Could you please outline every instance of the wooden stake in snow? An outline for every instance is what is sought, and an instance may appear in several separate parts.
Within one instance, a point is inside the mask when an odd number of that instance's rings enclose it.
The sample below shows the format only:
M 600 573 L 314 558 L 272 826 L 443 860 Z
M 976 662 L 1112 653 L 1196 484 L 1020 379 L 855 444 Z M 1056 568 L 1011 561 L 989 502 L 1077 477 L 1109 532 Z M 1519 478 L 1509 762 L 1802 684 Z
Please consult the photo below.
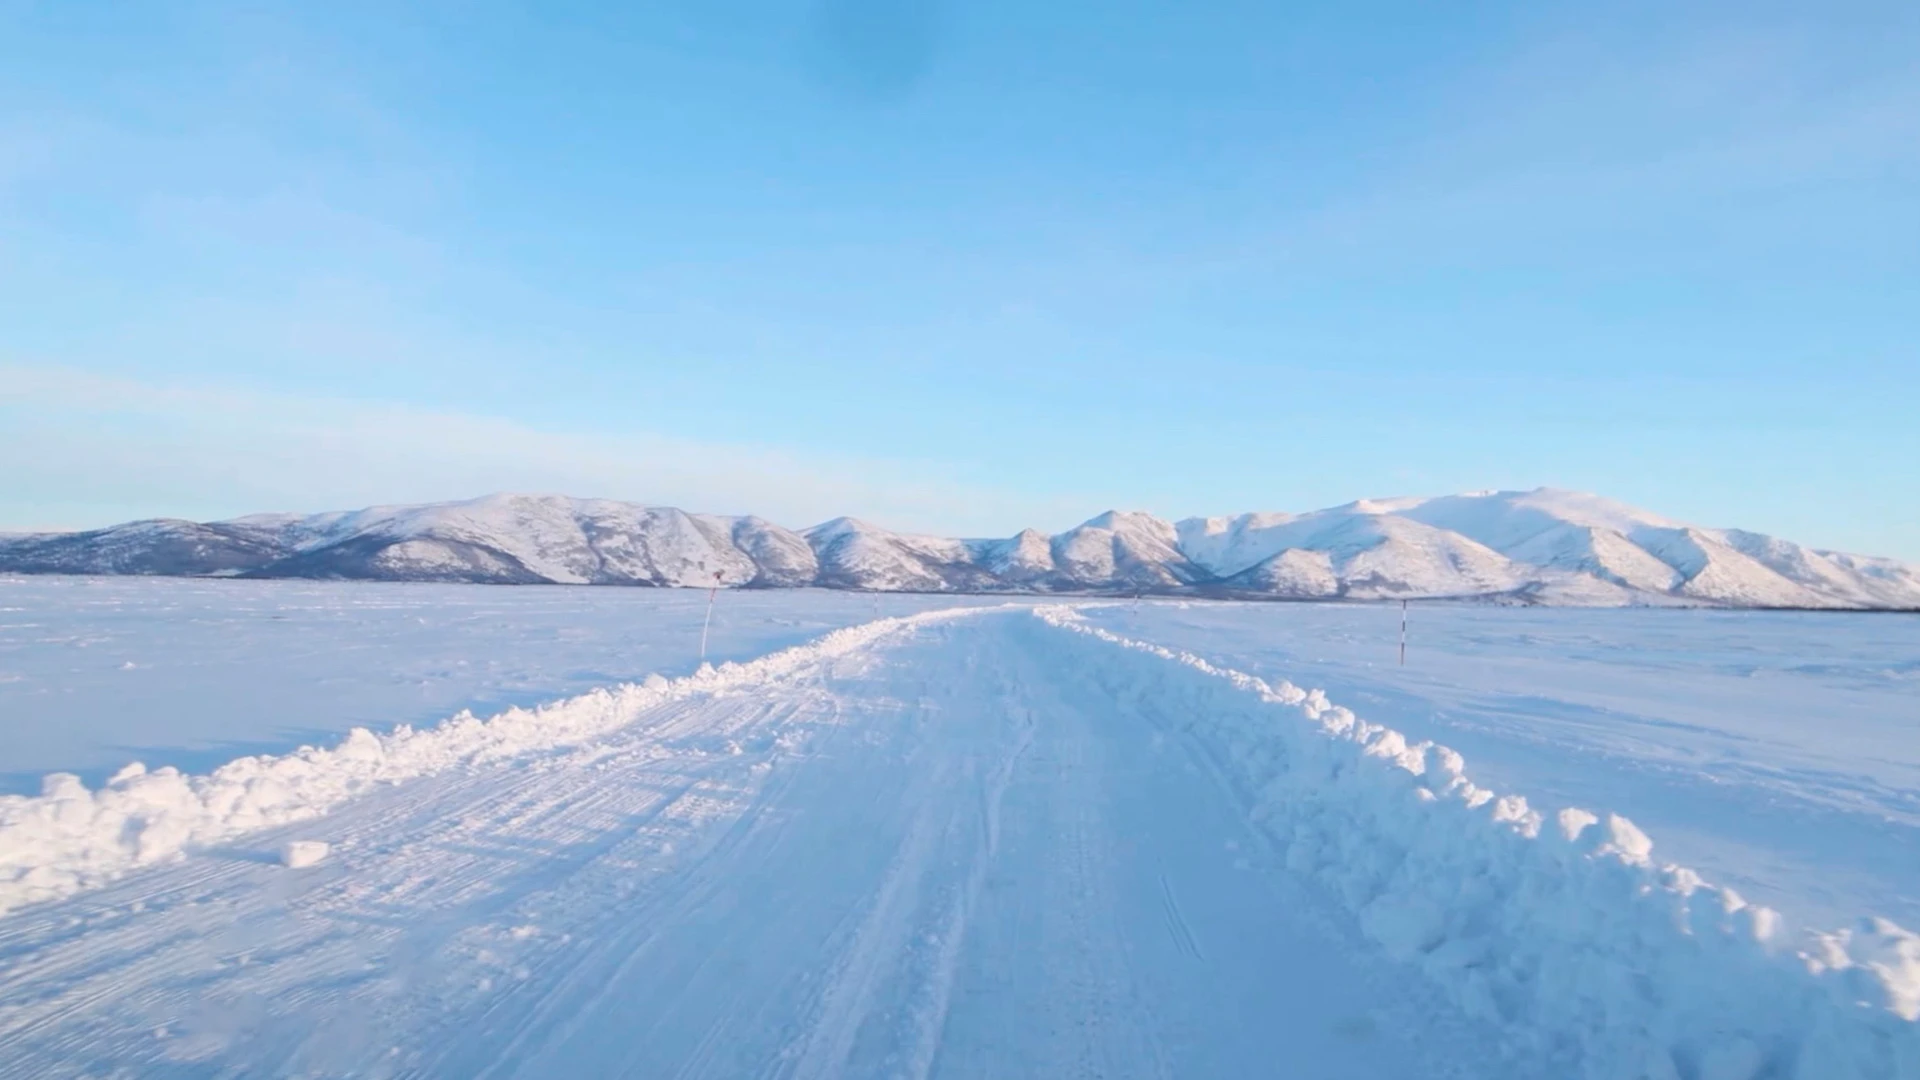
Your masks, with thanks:
M 714 604 L 721 581 L 722 571 L 715 571 L 714 576 L 714 584 L 710 588 L 708 602 L 703 623 L 700 647 L 700 660 L 704 663 L 707 653 L 708 637 Z
M 1404 666 L 1406 655 L 1407 617 L 1408 600 L 1402 599 L 1402 618 L 1400 628 L 1399 655 L 1399 666 Z

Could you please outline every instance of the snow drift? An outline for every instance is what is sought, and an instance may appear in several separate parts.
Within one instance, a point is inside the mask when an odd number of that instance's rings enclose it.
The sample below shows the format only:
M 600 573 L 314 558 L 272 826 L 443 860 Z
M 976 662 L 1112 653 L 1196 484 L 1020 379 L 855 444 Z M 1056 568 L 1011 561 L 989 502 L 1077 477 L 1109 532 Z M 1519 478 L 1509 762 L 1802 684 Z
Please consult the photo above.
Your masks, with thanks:
M 1880 918 L 1830 933 L 1791 930 L 1778 915 L 1681 867 L 1655 863 L 1650 839 L 1625 818 L 1572 808 L 1544 815 L 1518 796 L 1499 796 L 1472 783 L 1460 754 L 1360 719 L 1323 695 L 1217 667 L 1196 656 L 1128 639 L 1088 625 L 1070 608 L 1041 608 L 1035 614 L 1069 643 L 1071 665 L 1113 696 L 1149 703 L 1218 748 L 1221 769 L 1244 788 L 1290 869 L 1311 879 L 1352 914 L 1362 932 L 1385 951 L 1419 971 L 1467 1012 L 1499 1025 L 1528 1059 L 1552 1062 L 1559 1076 L 1644 1080 L 1887 1080 L 1920 1076 L 1920 936 Z M 1165 664 L 1129 660 L 1126 653 L 1153 656 Z
M 40 796 L 0 796 L 0 913 L 28 904 L 60 898 L 110 881 L 133 869 L 234 840 L 257 830 L 314 818 L 371 789 L 457 769 L 513 759 L 524 754 L 585 743 L 628 724 L 645 711 L 675 700 L 772 682 L 812 664 L 853 652 L 905 627 L 964 615 L 968 608 L 879 620 L 833 631 L 812 642 L 741 664 L 727 663 L 675 680 L 653 675 L 643 682 L 594 691 L 532 709 L 512 708 L 484 721 L 465 711 L 427 730 L 401 726 L 383 735 L 358 727 L 332 748 L 304 747 L 287 755 L 240 757 L 203 776 L 130 764 L 95 791 L 67 772 L 46 776 Z
M 307 516 L 262 515 L 225 522 L 146 521 L 81 533 L 0 537 L 0 571 L 667 586 L 822 587 L 881 591 L 1187 594 L 1290 599 L 1441 597 L 1498 597 L 1543 604 L 1679 603 L 1742 607 L 1920 608 L 1920 570 L 1897 561 L 1821 551 L 1748 531 L 1702 529 L 1588 494 L 1544 490 L 1364 501 L 1306 514 L 1263 513 L 1170 522 L 1145 513 L 1109 511 L 1054 537 L 1029 529 L 1007 539 L 953 539 L 896 532 L 842 517 L 799 533 L 754 517 L 722 517 L 604 500 L 518 495 Z

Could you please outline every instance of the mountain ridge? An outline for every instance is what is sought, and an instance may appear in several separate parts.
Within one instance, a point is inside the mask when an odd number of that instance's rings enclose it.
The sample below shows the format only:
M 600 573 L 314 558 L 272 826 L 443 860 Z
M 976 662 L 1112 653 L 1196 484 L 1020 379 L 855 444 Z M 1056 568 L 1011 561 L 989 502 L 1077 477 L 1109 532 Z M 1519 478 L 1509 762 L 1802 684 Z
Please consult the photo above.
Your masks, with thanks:
M 1588 493 L 1543 489 L 1363 500 L 1307 513 L 1261 512 L 1170 521 L 1139 511 L 1107 511 L 1057 535 L 1029 529 L 1007 538 L 963 539 L 897 532 L 848 516 L 796 531 L 750 515 L 715 515 L 602 499 L 504 494 L 457 502 L 387 506 L 313 514 L 258 514 L 217 522 L 152 519 L 81 532 L 0 535 L 0 572 L 650 586 L 817 587 L 879 591 L 1203 596 L 1300 600 L 1469 599 L 1555 605 L 1681 604 L 1763 608 L 1920 609 L 1920 567 L 1890 559 L 1820 550 L 1751 531 L 1697 527 Z

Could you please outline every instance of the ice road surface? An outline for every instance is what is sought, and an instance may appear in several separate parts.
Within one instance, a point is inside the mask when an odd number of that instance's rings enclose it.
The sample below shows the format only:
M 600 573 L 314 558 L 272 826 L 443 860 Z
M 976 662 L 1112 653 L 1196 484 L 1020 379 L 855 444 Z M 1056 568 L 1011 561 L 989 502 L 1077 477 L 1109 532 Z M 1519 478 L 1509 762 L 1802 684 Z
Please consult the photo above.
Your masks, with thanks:
M 1121 606 L 929 612 L 855 626 L 743 663 L 436 726 L 359 732 L 317 748 L 231 762 L 201 776 L 128 768 L 103 786 L 55 778 L 38 795 L 1 797 L 0 1076 L 1420 1076 L 1846 1080 L 1920 1076 L 1920 940 L 1888 920 L 1804 923 L 1667 865 L 1618 798 L 1585 799 L 1593 814 L 1562 809 L 1592 750 L 1561 716 L 1534 742 L 1494 727 L 1489 767 L 1393 730 L 1396 679 L 1369 669 L 1384 609 Z M 1670 623 L 1523 622 L 1537 613 L 1453 609 L 1464 656 L 1559 652 L 1528 685 L 1546 705 L 1576 703 L 1581 665 L 1728 641 Z M 1843 806 L 1866 759 L 1822 773 L 1795 763 L 1830 759 L 1864 712 L 1846 709 L 1795 743 L 1782 712 L 1677 726 L 1662 712 L 1618 749 L 1651 769 L 1758 722 L 1756 750 Z M 1500 683 L 1428 674 L 1426 722 L 1497 693 Z M 1880 659 L 1834 644 L 1829 665 L 1899 677 L 1898 642 Z M 1697 657 L 1667 664 L 1704 716 L 1715 688 L 1688 675 Z M 1342 673 L 1372 704 L 1298 688 Z M 1735 636 L 1734 651 L 1773 671 L 1785 653 Z M 1587 795 L 1635 794 L 1631 772 L 1605 773 Z M 1337 621 L 1299 632 L 1247 623 L 1270 615 Z M 291 870 L 286 852 L 325 843 L 325 859 Z M 1709 822 L 1701 848 L 1724 846 L 1731 830 Z M 1235 649 L 1257 675 L 1222 666 Z
M 482 588 L 460 585 L 0 576 L 0 794 L 37 792 L 46 772 L 75 772 L 92 787 L 133 760 L 200 773 L 245 754 L 286 752 L 304 743 L 332 743 L 356 726 L 431 725 L 465 708 L 484 716 L 654 674 L 688 674 L 696 665 L 705 592 L 678 589 Z M 751 658 L 863 620 L 970 601 L 965 599 L 805 592 L 726 592 L 715 610 L 708 653 L 714 662 Z

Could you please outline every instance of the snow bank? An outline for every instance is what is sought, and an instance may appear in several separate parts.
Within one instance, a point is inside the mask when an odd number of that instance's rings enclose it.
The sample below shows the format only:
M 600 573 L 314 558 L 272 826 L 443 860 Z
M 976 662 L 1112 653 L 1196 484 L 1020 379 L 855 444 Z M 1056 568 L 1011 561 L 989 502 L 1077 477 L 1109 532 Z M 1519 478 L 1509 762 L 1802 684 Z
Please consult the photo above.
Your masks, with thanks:
M 1550 815 L 1472 784 L 1458 753 L 1362 720 L 1322 695 L 1213 666 L 1198 656 L 1128 639 L 1088 625 L 1070 608 L 1040 608 L 1035 615 L 1065 635 L 1075 668 L 1117 697 L 1160 702 L 1224 750 L 1222 766 L 1254 796 L 1257 816 L 1282 847 L 1289 868 L 1315 881 L 1353 914 L 1361 931 L 1392 956 L 1415 968 L 1465 1010 L 1502 1028 L 1523 1058 L 1548 1063 L 1556 1076 L 1641 1080 L 1887 1080 L 1920 1077 L 1920 935 L 1878 918 L 1832 933 L 1791 930 L 1778 915 L 1681 867 L 1653 862 L 1651 840 L 1625 818 L 1569 808 Z M 1120 662 L 1111 645 L 1171 661 L 1169 667 Z
M 373 789 L 459 768 L 507 760 L 527 753 L 584 743 L 627 725 L 649 709 L 677 700 L 775 680 L 817 663 L 852 652 L 902 628 L 966 614 L 968 608 L 879 620 L 833 631 L 812 642 L 741 664 L 727 663 L 677 680 L 651 676 L 644 683 L 597 690 L 532 709 L 512 708 L 484 721 L 465 711 L 427 730 L 402 726 L 382 735 L 358 727 L 332 748 L 305 747 L 286 755 L 239 758 L 205 775 L 185 775 L 170 767 L 150 771 L 138 763 L 128 765 L 96 791 L 68 772 L 47 775 L 40 796 L 0 796 L 0 913 L 99 886 L 137 867 L 176 857 L 186 850 L 227 842 L 253 831 L 312 818 Z

